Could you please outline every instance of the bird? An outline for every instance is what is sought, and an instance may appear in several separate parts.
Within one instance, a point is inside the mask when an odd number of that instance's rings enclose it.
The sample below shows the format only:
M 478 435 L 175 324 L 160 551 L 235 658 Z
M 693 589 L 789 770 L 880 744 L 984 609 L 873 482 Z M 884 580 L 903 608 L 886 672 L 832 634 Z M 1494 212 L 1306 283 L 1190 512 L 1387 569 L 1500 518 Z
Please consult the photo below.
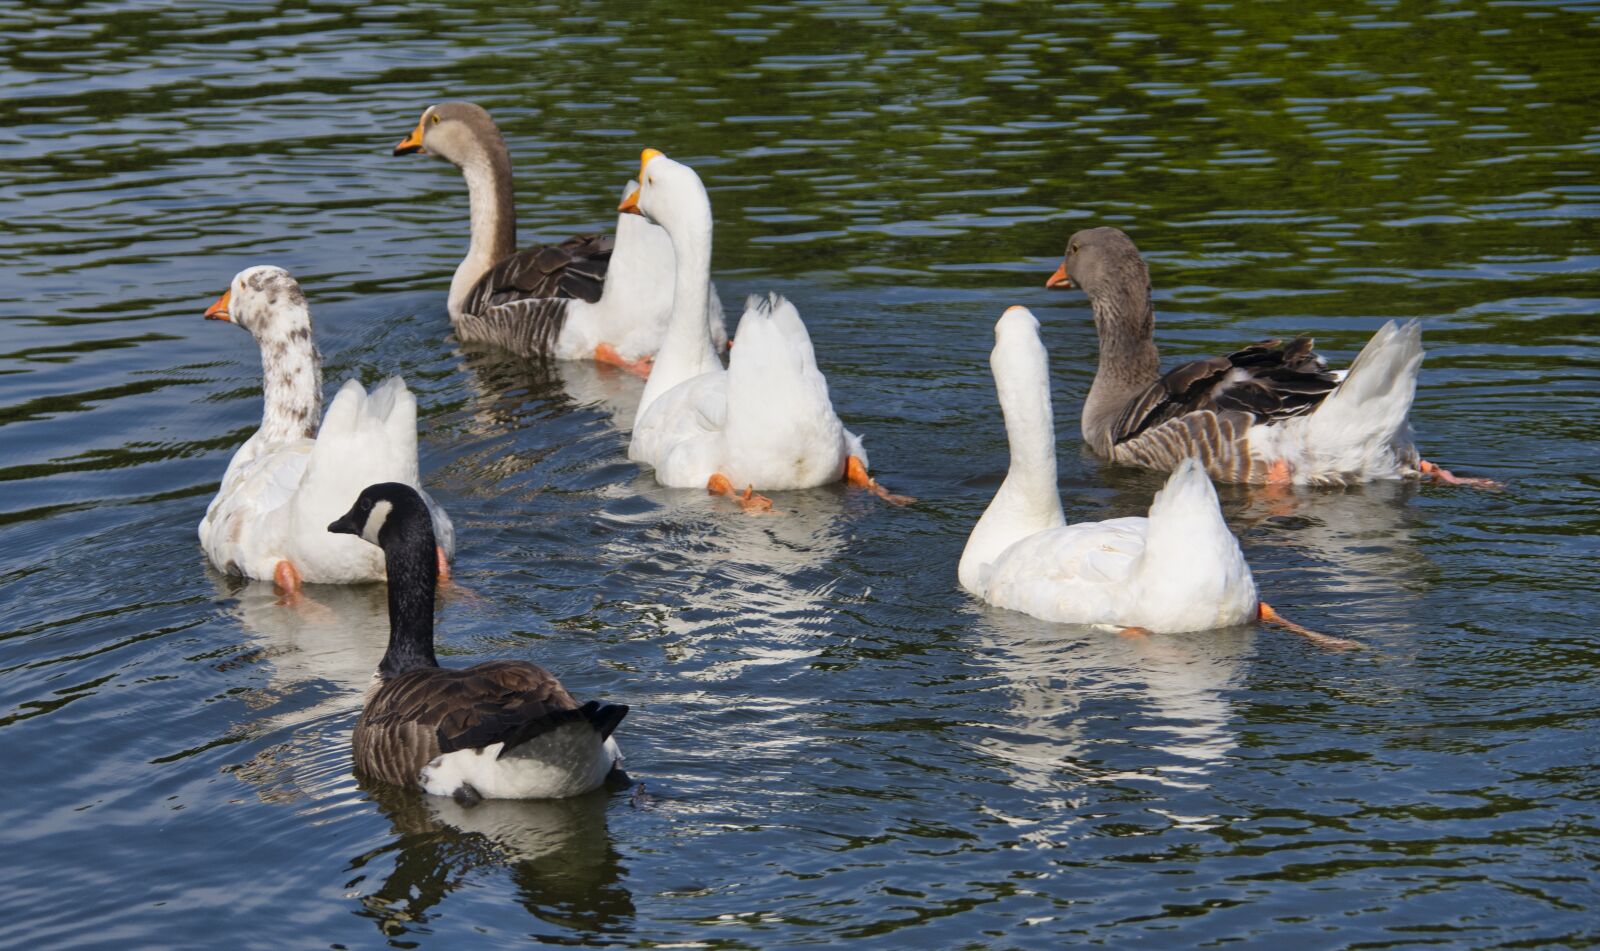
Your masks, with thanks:
M 746 511 L 769 511 L 772 502 L 755 491 L 805 488 L 845 480 L 899 505 L 913 500 L 890 493 L 868 474 L 866 453 L 860 438 L 845 428 L 834 410 L 806 328 L 794 304 L 778 294 L 749 296 L 725 370 L 701 319 L 709 284 L 712 243 L 712 211 L 707 191 L 695 170 L 650 147 L 641 152 L 640 187 L 618 210 L 648 217 L 668 233 L 675 252 L 674 314 L 639 403 L 629 447 L 629 458 L 651 465 L 659 482 L 674 487 L 700 487 L 736 498 Z
M 370 548 L 352 540 L 329 537 L 321 527 L 342 509 L 350 495 L 376 480 L 418 485 L 416 401 L 401 377 L 391 377 L 368 393 L 356 378 L 346 381 L 323 416 L 321 357 L 314 340 L 310 311 L 302 289 L 287 269 L 261 264 L 239 272 L 222 295 L 204 312 L 207 319 L 232 323 L 248 331 L 261 349 L 264 413 L 259 429 L 235 452 L 197 530 L 208 560 L 224 573 L 274 581 L 285 593 L 297 593 L 303 583 L 355 583 L 384 579 L 384 562 Z M 438 541 L 436 560 L 442 576 L 448 577 L 455 533 L 448 515 L 429 499 L 428 504 Z
M 487 111 L 472 102 L 450 101 L 427 107 L 414 130 L 392 149 L 395 155 L 432 154 L 452 162 L 462 171 L 470 196 L 470 246 L 453 278 L 448 299 L 449 316 L 460 340 L 494 345 L 523 356 L 597 360 L 646 376 L 671 311 L 673 262 L 671 243 L 657 226 L 620 215 L 615 236 L 578 235 L 556 245 L 534 245 L 518 251 L 510 155 L 502 135 Z M 713 287 L 703 307 L 707 328 L 719 349 L 727 343 L 722 307 Z M 629 181 L 624 196 L 637 185 Z
M 1012 306 L 997 320 L 990 361 L 1009 443 L 1010 461 L 1007 476 L 969 535 L 958 565 L 958 581 L 965 590 L 989 603 L 1049 621 L 1111 627 L 1125 634 L 1174 633 L 1229 627 L 1257 621 L 1273 622 L 1329 647 L 1352 647 L 1356 643 L 1313 632 L 1287 621 L 1259 599 L 1253 577 L 1235 536 L 1225 523 L 1213 485 L 1197 458 L 1182 459 L 1153 500 L 1146 515 L 1067 525 L 1057 487 L 1057 464 L 1046 352 L 1035 316 L 1026 307 Z
M 628 711 L 628 705 L 576 701 L 549 670 L 527 661 L 495 660 L 464 668 L 440 668 L 434 652 L 435 559 L 433 529 L 426 504 L 411 486 L 393 482 L 366 486 L 346 513 L 326 526 L 329 533 L 351 535 L 380 551 L 388 569 L 389 644 L 368 688 L 352 740 L 354 763 L 362 775 L 469 804 L 486 799 L 553 799 L 581 795 L 610 780 L 627 781 L 613 733 Z
M 1266 340 L 1226 355 L 1184 363 L 1162 374 L 1155 342 L 1148 270 L 1134 242 L 1117 227 L 1095 227 L 1071 235 L 1061 264 L 1046 282 L 1047 288 L 1080 288 L 1090 299 L 1099 340 L 1099 365 L 1082 412 L 1082 437 L 1097 455 L 1114 462 L 1167 471 L 1194 456 L 1217 481 L 1273 485 L 1344 485 L 1383 479 L 1427 478 L 1446 483 L 1492 487 L 1492 480 L 1464 478 L 1421 458 L 1414 446 L 1408 416 L 1423 355 L 1419 322 L 1386 322 L 1343 373 L 1330 371 L 1309 337 Z

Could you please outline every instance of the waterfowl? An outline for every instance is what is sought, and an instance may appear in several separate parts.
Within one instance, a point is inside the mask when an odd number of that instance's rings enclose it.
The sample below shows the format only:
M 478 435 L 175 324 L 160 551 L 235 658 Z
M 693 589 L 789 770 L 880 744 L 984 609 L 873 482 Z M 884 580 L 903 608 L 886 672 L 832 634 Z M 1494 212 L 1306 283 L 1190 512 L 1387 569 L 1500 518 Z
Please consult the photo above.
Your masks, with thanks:
M 394 154 L 434 154 L 457 165 L 467 183 L 470 201 L 470 246 L 452 281 L 447 305 L 452 324 L 461 340 L 496 345 L 525 357 L 595 360 L 616 365 L 644 376 L 661 339 L 672 306 L 672 245 L 659 228 L 646 221 L 619 216 L 616 236 L 579 235 L 557 245 L 535 245 L 517 251 L 511 161 L 503 137 L 488 113 L 476 104 L 458 101 L 437 104 L 426 109 L 413 132 L 394 147 Z M 711 337 L 720 350 L 727 341 L 721 304 L 712 287 L 702 312 Z M 623 196 L 636 187 L 631 181 Z
M 1237 540 L 1224 521 L 1213 485 L 1197 459 L 1182 459 L 1144 516 L 1067 525 L 1058 493 L 1055 443 L 1046 354 L 1037 320 L 1026 307 L 1009 307 L 996 324 L 991 364 L 1009 441 L 1010 464 L 1007 476 L 969 536 L 957 569 L 961 587 L 988 603 L 1050 621 L 1115 627 L 1128 632 L 1174 633 L 1232 626 L 1259 620 L 1277 623 L 1328 646 L 1347 647 L 1354 644 L 1308 631 L 1283 620 L 1257 597 L 1256 587 Z
M 418 484 L 415 400 L 400 377 L 390 378 L 368 393 L 356 379 L 347 380 L 322 416 L 321 358 L 314 342 L 309 308 L 298 282 L 284 269 L 263 264 L 240 272 L 220 298 L 204 312 L 207 319 L 231 322 L 250 332 L 261 350 L 264 406 L 261 427 L 236 451 L 197 531 L 209 561 L 225 573 L 272 580 L 287 592 L 296 592 L 302 583 L 352 583 L 384 579 L 384 560 L 357 540 L 332 538 L 322 529 L 362 487 L 378 480 Z M 440 570 L 448 575 L 448 559 L 454 549 L 454 530 L 448 515 L 429 501 L 439 545 L 436 555 Z
M 628 457 L 653 466 L 658 482 L 671 487 L 699 487 L 735 497 L 748 512 L 770 509 L 770 501 L 754 491 L 807 488 L 845 479 L 896 503 L 910 500 L 889 493 L 867 474 L 867 457 L 859 437 L 845 429 L 834 410 L 807 331 L 794 305 L 777 294 L 749 297 L 724 371 L 702 317 L 708 292 L 712 243 L 712 217 L 709 196 L 695 171 L 652 148 L 642 152 L 639 190 L 619 207 L 624 212 L 647 216 L 667 232 L 676 257 L 672 317 L 639 404 Z
M 1347 484 L 1384 479 L 1424 477 L 1455 484 L 1494 485 L 1490 480 L 1460 478 L 1418 456 L 1407 420 L 1423 355 L 1418 321 L 1384 324 L 1343 374 L 1330 372 L 1308 337 L 1268 340 L 1227 355 L 1185 363 L 1163 374 L 1154 340 L 1148 269 L 1132 239 L 1114 227 L 1080 230 L 1069 239 L 1062 264 L 1046 283 L 1047 288 L 1081 288 L 1090 300 L 1100 344 L 1099 365 L 1082 413 L 1082 436 L 1096 454 L 1114 462 L 1171 471 L 1183 460 L 1195 456 L 1218 481 L 1264 484 Z
M 326 526 L 326 532 L 352 535 L 380 550 L 388 571 L 389 642 L 364 701 L 352 740 L 356 769 L 374 779 L 468 802 L 484 799 L 552 799 L 577 795 L 598 787 L 614 774 L 621 779 L 621 753 L 611 735 L 628 711 L 627 705 L 577 702 L 550 671 L 526 661 L 496 660 L 461 669 L 440 668 L 434 653 L 435 540 L 427 506 L 412 486 L 384 482 L 363 488 L 350 510 Z

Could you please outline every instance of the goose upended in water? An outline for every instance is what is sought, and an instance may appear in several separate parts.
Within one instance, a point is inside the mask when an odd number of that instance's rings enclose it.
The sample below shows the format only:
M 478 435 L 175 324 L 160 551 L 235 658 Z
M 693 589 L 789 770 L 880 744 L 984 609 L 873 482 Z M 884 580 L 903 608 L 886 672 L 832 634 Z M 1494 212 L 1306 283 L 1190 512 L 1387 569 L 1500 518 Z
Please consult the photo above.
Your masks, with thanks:
M 499 660 L 459 669 L 440 668 L 434 653 L 435 542 L 428 509 L 414 488 L 397 482 L 366 486 L 346 513 L 325 527 L 325 532 L 351 534 L 381 553 L 388 567 L 389 644 L 367 693 L 352 739 L 355 767 L 371 778 L 469 802 L 485 799 L 551 799 L 577 795 L 598 787 L 614 774 L 623 779 L 621 753 L 611 735 L 629 709 L 624 705 L 577 702 L 548 670 L 524 661 Z
M 753 491 L 807 488 L 845 479 L 896 503 L 910 500 L 889 494 L 867 474 L 867 457 L 859 437 L 845 429 L 835 413 L 808 334 L 794 305 L 779 295 L 749 297 L 725 371 L 701 317 L 710 285 L 712 222 L 710 199 L 697 173 L 656 150 L 647 148 L 641 155 L 640 189 L 622 203 L 620 210 L 649 217 L 671 237 L 675 259 L 673 314 L 639 404 L 629 448 L 629 458 L 653 465 L 658 481 L 670 487 L 701 487 L 732 496 L 736 487 L 746 487 L 740 503 L 749 511 L 767 508 L 771 502 Z
M 296 591 L 302 583 L 352 583 L 384 579 L 384 561 L 369 545 L 328 535 L 324 528 L 361 488 L 378 480 L 418 485 L 415 399 L 399 376 L 388 379 L 368 393 L 355 378 L 345 382 L 324 417 L 322 413 L 321 357 L 314 343 L 310 313 L 299 284 L 282 267 L 258 266 L 241 271 L 220 298 L 205 313 L 205 318 L 231 322 L 250 332 L 261 350 L 264 404 L 261 427 L 236 451 L 197 531 L 210 562 L 225 573 L 275 581 L 287 591 Z M 448 515 L 428 500 L 438 541 L 437 562 L 444 573 L 454 548 L 454 531 Z
M 1100 344 L 1099 367 L 1082 411 L 1082 435 L 1095 453 L 1114 462 L 1170 471 L 1186 458 L 1197 457 L 1218 481 L 1264 484 L 1349 484 L 1381 479 L 1428 477 L 1447 483 L 1494 485 L 1490 480 L 1462 479 L 1418 456 L 1407 420 L 1423 355 L 1418 321 L 1385 323 L 1343 374 L 1330 372 L 1308 337 L 1265 341 L 1228 355 L 1184 363 L 1162 375 L 1154 340 L 1148 269 L 1132 240 L 1115 227 L 1080 230 L 1069 239 L 1062 264 L 1045 284 L 1052 288 L 1081 288 L 1090 299 Z
M 1236 539 L 1224 522 L 1212 484 L 1196 459 L 1184 460 L 1152 502 L 1148 516 L 1066 525 L 1058 491 L 1055 444 L 1046 355 L 1033 314 L 1024 307 L 1010 307 L 997 322 L 991 363 L 1010 445 L 1010 467 L 1005 480 L 970 535 L 958 566 L 960 585 L 985 601 L 1050 621 L 1110 625 L 1166 632 L 1201 630 L 1251 622 L 1259 616 L 1255 584 Z
M 561 359 L 593 359 L 647 374 L 650 357 L 658 348 L 672 309 L 672 244 L 660 228 L 641 219 L 619 216 L 616 236 L 578 235 L 558 245 L 516 248 L 516 222 L 510 156 L 501 133 L 486 111 L 470 102 L 444 102 L 426 109 L 413 132 L 394 147 L 394 154 L 434 154 L 455 164 L 462 171 L 470 197 L 470 246 L 451 283 L 447 310 L 461 340 L 492 344 L 526 357 L 545 356 Z M 720 352 L 727 340 L 721 303 L 712 287 L 703 306 L 705 325 Z M 629 182 L 624 198 L 638 186 Z

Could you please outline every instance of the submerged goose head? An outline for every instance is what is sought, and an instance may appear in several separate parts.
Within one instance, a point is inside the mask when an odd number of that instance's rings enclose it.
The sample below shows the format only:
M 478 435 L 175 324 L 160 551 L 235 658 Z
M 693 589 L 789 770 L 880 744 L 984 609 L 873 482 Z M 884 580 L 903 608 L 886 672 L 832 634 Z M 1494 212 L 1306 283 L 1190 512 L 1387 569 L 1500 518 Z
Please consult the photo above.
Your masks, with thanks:
M 264 406 L 262 433 L 267 441 L 314 436 L 321 418 L 321 359 L 313 340 L 311 319 L 306 299 L 295 279 L 284 268 L 260 264 L 237 273 L 229 288 L 204 312 L 205 319 L 231 322 L 249 331 L 261 350 L 263 372 Z
M 704 232 L 709 239 L 712 218 L 709 196 L 698 174 L 690 167 L 671 159 L 657 149 L 647 148 L 641 154 L 638 189 L 625 198 L 618 211 L 644 216 L 662 227 L 677 240 L 683 234 Z

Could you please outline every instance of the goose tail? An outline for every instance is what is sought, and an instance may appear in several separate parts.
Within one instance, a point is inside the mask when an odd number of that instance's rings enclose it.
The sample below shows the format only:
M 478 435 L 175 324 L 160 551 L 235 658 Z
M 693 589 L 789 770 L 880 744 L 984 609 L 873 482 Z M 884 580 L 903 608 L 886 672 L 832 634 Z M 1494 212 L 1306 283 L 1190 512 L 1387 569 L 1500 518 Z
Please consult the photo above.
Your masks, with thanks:
M 1315 468 L 1323 472 L 1372 474 L 1393 469 L 1399 464 L 1408 464 L 1415 451 L 1410 447 L 1409 415 L 1423 358 L 1420 323 L 1412 319 L 1402 325 L 1390 320 L 1375 334 L 1352 363 L 1344 379 L 1305 421 L 1305 444 L 1316 453 Z

